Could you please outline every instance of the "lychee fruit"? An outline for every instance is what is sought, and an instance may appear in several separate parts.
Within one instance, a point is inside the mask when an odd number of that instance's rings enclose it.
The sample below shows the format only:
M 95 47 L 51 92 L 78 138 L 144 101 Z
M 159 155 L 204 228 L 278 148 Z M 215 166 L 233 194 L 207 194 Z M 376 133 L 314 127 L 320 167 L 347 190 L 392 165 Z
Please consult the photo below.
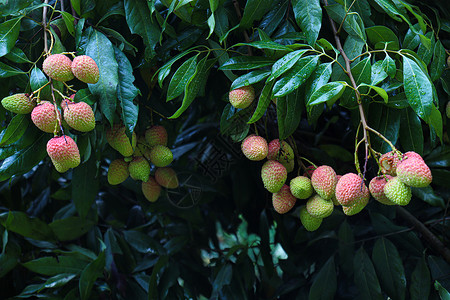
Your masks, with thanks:
M 53 164 L 58 172 L 63 173 L 72 168 L 77 167 L 80 163 L 80 154 L 77 145 L 73 139 L 66 135 L 64 136 L 54 137 L 48 141 L 47 146 L 47 152 Z
M 281 189 L 276 193 L 272 193 L 272 203 L 275 210 L 277 213 L 282 214 L 286 213 L 292 209 L 296 202 L 296 199 L 291 193 L 289 186 L 285 185 L 283 185 Z
M 311 165 L 307 167 L 303 175 L 304 176 L 311 178 L 313 173 L 317 167 L 316 167 L 312 165 Z
M 384 192 L 387 198 L 394 203 L 402 206 L 407 205 L 410 201 L 412 196 L 411 189 L 411 188 L 400 181 L 398 177 L 393 177 L 393 178 L 389 180 L 386 184 L 384 188 Z
M 155 202 L 159 197 L 161 193 L 161 187 L 156 181 L 153 177 L 150 176 L 148 180 L 149 181 L 144 182 L 143 180 L 141 187 L 143 193 L 146 199 L 151 202 Z
M 301 199 L 307 199 L 312 195 L 314 191 L 312 186 L 311 181 L 308 177 L 302 176 L 297 176 L 290 181 L 290 188 L 291 192 L 296 198 Z
M 59 131 L 58 117 L 61 118 L 61 115 L 59 111 L 53 104 L 48 101 L 41 101 L 33 110 L 31 113 L 31 118 L 34 124 L 41 130 L 48 133 L 51 133 Z
M 354 204 L 350 206 L 342 206 L 343 211 L 347 216 L 351 216 L 356 214 L 362 211 L 369 201 L 369 197 L 365 198 L 361 198 L 356 202 L 352 203 Z
M 94 84 L 98 82 L 99 78 L 99 69 L 95 61 L 90 57 L 86 55 L 82 55 L 74 58 L 71 66 L 71 70 L 73 74 L 76 78 L 85 83 Z
M 121 124 L 116 124 L 111 128 L 106 131 L 106 138 L 111 147 L 116 150 L 122 155 L 126 157 L 132 155 L 136 146 L 136 135 L 133 131 L 132 138 L 131 143 L 125 132 L 125 126 Z
M 173 154 L 169 148 L 165 146 L 161 145 L 156 145 L 151 149 L 150 154 L 150 161 L 157 167 L 164 167 L 169 165 L 173 160 Z
M 70 80 L 74 78 L 74 74 L 72 72 L 71 67 L 72 63 L 71 59 L 66 56 L 62 54 L 54 54 L 47 57 L 43 62 L 43 70 L 46 75 L 55 80 L 64 82 Z
M 286 169 L 282 164 L 277 161 L 273 160 L 269 160 L 263 164 L 261 171 L 261 175 L 264 186 L 269 192 L 273 193 L 277 193 L 281 189 L 285 182 L 287 178 L 287 173 Z
M 420 188 L 428 186 L 432 181 L 432 176 L 430 168 L 426 164 L 422 159 L 415 158 L 413 155 L 411 158 L 407 158 L 401 161 L 397 167 L 397 176 L 400 181 L 407 185 L 411 187 L 415 187 Z
M 95 120 L 94 113 L 92 109 L 86 102 L 81 102 L 75 103 L 67 100 L 62 102 L 63 113 L 64 115 L 64 119 L 70 127 L 78 131 L 83 132 L 87 132 L 93 130 L 95 127 Z
M 135 180 L 140 180 L 144 182 L 148 180 L 150 173 L 151 168 L 148 162 L 145 158 L 141 156 L 138 156 L 133 158 L 133 159 L 129 164 L 128 171 L 129 169 L 130 177 Z
M 404 153 L 402 157 L 402 161 L 409 158 L 413 158 L 418 159 L 422 161 L 424 161 L 421 155 L 413 151 L 409 151 L 409 152 Z
M 332 167 L 323 165 L 316 169 L 313 173 L 311 177 L 311 181 L 312 185 L 315 190 L 323 199 L 327 200 L 331 199 L 335 192 L 336 185 L 337 181 L 337 177 L 336 173 Z
M 109 184 L 114 185 L 120 184 L 121 183 L 125 181 L 128 177 L 129 176 L 128 163 L 124 161 L 123 157 L 122 159 L 117 159 L 112 161 L 109 166 L 108 168 L 108 172 L 107 177 Z
M 394 151 L 391 151 L 384 154 L 380 157 L 379 161 L 381 168 L 382 173 L 387 175 L 396 176 L 396 169 L 399 162 L 401 161 L 402 157 L 398 152 Z
M 336 199 L 341 205 L 346 206 L 352 206 L 357 203 L 362 203 L 368 201 L 370 196 L 369 191 L 362 178 L 356 174 L 352 173 L 347 173 L 340 178 L 337 184 L 335 193 Z
M 229 92 L 229 100 L 232 105 L 236 108 L 241 109 L 248 107 L 253 101 L 255 98 L 255 91 L 253 87 L 251 86 L 245 86 L 240 88 L 233 90 Z
M 268 151 L 268 146 L 267 142 L 263 137 L 254 135 L 251 135 L 244 139 L 241 145 L 241 149 L 245 156 L 250 160 L 254 161 L 258 161 L 262 160 L 267 157 Z
M 3 98 L 1 102 L 4 108 L 7 110 L 17 114 L 27 114 L 31 112 L 35 106 L 35 104 L 27 95 L 23 93 L 18 93 L 20 94 L 16 94 Z
M 270 142 L 268 146 L 269 147 L 268 152 L 267 158 L 270 160 L 276 160 L 283 164 L 286 168 L 289 174 L 294 168 L 295 163 L 294 158 L 294 152 L 291 146 L 285 141 L 281 141 L 281 144 L 279 139 L 275 139 Z
M 176 173 L 172 168 L 168 167 L 164 167 L 160 168 L 157 168 L 155 174 L 155 178 L 157 182 L 157 183 L 166 188 L 173 189 L 178 188 L 179 184 L 178 178 Z
M 317 194 L 308 199 L 308 200 L 306 204 L 306 208 L 309 214 L 310 214 L 315 217 L 320 218 L 324 218 L 330 216 L 333 211 L 335 205 L 331 202 L 333 201 L 323 199 L 321 196 Z
M 323 219 L 312 216 L 307 210 L 306 206 L 303 206 L 300 210 L 300 221 L 307 231 L 313 231 L 317 230 L 320 226 L 322 222 Z
M 379 176 L 375 177 L 370 181 L 369 186 L 369 190 L 374 199 L 379 202 L 386 205 L 395 205 L 397 204 L 393 202 L 388 199 L 384 193 L 384 188 L 387 182 L 393 178 L 393 177 L 389 175 L 385 175 L 383 176 Z
M 156 145 L 160 145 L 167 146 L 168 139 L 168 135 L 166 130 L 163 126 L 159 125 L 156 125 L 146 130 L 145 135 L 145 139 L 149 147 L 152 147 Z

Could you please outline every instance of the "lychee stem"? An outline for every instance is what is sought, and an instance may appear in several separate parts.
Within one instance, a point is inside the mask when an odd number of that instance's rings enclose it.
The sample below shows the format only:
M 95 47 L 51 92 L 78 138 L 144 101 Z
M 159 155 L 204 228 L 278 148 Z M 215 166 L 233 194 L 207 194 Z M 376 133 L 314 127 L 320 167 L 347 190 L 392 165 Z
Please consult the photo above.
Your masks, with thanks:
M 59 125 L 61 131 L 64 136 L 64 130 L 62 126 L 62 122 L 60 116 L 54 93 L 54 89 L 55 90 L 53 86 L 52 79 L 50 79 L 51 92 L 56 116 L 58 123 L 59 124 L 55 125 L 54 135 L 56 136 L 58 132 L 57 127 Z
M 42 89 L 46 87 L 46 86 L 50 84 L 49 80 L 48 82 L 36 90 L 31 93 L 30 98 L 33 97 L 34 94 L 38 93 L 37 98 L 40 98 L 40 93 Z
M 316 168 L 317 168 L 317 165 L 312 162 L 311 161 L 304 157 L 300 157 L 301 160 L 305 160 L 306 161 Z
M 64 82 L 62 83 L 67 87 L 65 88 L 69 89 L 67 90 L 72 92 L 75 93 L 78 91 L 73 89 L 72 90 L 72 86 L 67 84 L 68 83 Z

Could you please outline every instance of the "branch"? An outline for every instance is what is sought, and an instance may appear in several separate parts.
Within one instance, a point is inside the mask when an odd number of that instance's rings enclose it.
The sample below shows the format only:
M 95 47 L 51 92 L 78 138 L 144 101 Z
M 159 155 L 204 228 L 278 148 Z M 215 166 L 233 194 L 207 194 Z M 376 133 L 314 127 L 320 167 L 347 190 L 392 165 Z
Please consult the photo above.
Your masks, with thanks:
M 44 5 L 43 9 L 43 13 L 42 22 L 44 34 L 44 50 L 47 55 L 48 50 L 47 39 L 47 23 L 46 18 L 47 12 L 48 6 L 47 8 L 48 0 L 44 0 L 45 7 Z

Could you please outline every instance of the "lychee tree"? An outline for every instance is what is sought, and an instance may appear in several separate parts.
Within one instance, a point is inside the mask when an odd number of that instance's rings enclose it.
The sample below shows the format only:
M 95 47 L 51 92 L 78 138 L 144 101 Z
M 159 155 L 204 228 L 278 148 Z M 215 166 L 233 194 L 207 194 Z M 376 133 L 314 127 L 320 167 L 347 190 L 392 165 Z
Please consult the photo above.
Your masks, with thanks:
M 446 1 L 380 0 L 103 0 L 17 0 L 0 2 L 0 210 L 1 251 L 0 256 L 0 298 L 103 299 L 448 299 L 450 264 L 448 212 L 450 197 L 450 156 L 448 132 L 450 104 L 450 12 Z

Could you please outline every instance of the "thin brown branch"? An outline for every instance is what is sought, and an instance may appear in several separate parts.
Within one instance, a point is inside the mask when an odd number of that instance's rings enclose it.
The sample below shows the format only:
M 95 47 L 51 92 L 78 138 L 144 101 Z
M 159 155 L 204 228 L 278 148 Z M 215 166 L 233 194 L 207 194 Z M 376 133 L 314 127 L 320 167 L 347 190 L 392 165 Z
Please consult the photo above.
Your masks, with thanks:
M 47 42 L 48 44 L 47 37 L 47 23 L 46 19 L 47 13 L 48 6 L 47 8 L 48 0 L 44 0 L 45 7 L 44 5 L 43 9 L 43 13 L 42 22 L 44 34 L 44 50 L 46 54 L 48 51 L 48 47 Z

